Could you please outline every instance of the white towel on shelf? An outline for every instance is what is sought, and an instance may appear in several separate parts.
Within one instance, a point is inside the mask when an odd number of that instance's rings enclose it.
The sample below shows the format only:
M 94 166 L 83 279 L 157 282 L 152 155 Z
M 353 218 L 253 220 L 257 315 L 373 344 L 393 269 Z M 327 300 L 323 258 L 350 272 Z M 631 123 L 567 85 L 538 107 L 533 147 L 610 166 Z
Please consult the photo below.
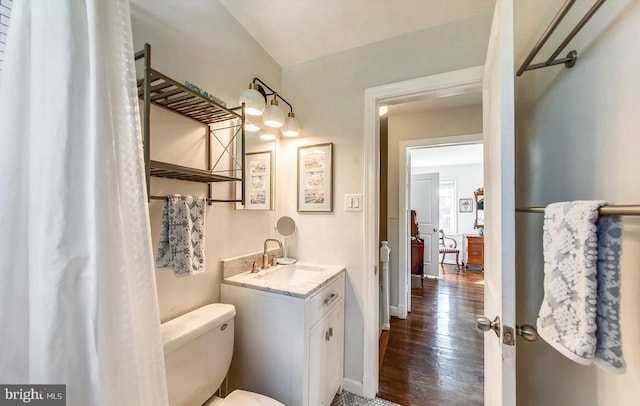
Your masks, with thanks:
M 172 269 L 175 276 L 180 277 L 188 276 L 203 272 L 205 268 L 205 258 L 204 254 L 205 240 L 205 198 L 177 195 L 168 195 L 163 210 L 161 231 L 156 260 L 157 268 L 167 268 Z
M 619 372 L 624 371 L 619 321 L 619 267 L 621 223 L 618 217 L 602 217 L 598 223 L 598 210 L 606 202 L 596 201 L 577 201 L 550 204 L 545 211 L 543 244 L 544 252 L 544 298 L 538 315 L 537 328 L 540 336 L 562 354 L 579 364 L 587 365 L 596 360 L 596 364 L 608 370 Z

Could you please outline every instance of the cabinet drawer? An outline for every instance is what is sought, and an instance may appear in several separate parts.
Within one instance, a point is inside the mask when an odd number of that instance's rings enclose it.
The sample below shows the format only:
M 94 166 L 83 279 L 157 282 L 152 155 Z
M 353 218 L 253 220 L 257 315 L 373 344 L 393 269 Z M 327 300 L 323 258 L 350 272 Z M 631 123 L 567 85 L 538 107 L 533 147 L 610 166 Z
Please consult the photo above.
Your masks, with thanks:
M 483 244 L 482 242 L 470 241 L 469 240 L 468 246 L 470 250 L 474 250 L 473 249 L 477 250 L 482 248 Z
M 338 278 L 322 289 L 309 299 L 308 327 L 312 326 L 335 304 L 344 298 L 344 273 L 338 277 Z

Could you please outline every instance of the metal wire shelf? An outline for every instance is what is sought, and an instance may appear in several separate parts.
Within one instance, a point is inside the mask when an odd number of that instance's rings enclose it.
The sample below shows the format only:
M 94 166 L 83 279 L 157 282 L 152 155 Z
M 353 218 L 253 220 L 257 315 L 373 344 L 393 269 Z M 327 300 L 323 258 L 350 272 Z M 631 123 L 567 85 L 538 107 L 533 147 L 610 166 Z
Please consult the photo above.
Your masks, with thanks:
M 150 176 L 207 184 L 207 202 L 239 202 L 245 204 L 245 178 L 243 165 L 245 158 L 245 132 L 244 125 L 245 119 L 244 106 L 229 108 L 192 90 L 163 74 L 151 68 L 151 47 L 146 43 L 144 49 L 135 54 L 135 60 L 143 59 L 144 65 L 144 76 L 137 80 L 137 95 L 143 102 L 143 113 L 142 122 L 147 189 L 148 199 L 158 199 L 158 196 L 152 196 L 150 190 Z M 206 165 L 210 170 L 192 168 L 164 162 L 150 160 L 150 120 L 151 104 L 168 110 L 195 121 L 207 128 L 206 147 Z M 240 183 L 241 198 L 214 199 L 212 195 L 212 184 L 219 182 L 236 182 Z M 223 149 L 212 166 L 211 140 L 215 138 Z M 226 155 L 231 165 L 230 169 L 217 170 L 218 166 Z M 228 141 L 220 137 L 216 132 L 233 129 Z M 221 128 L 215 128 L 211 125 L 231 121 L 232 125 Z M 220 174 L 229 172 L 232 176 Z

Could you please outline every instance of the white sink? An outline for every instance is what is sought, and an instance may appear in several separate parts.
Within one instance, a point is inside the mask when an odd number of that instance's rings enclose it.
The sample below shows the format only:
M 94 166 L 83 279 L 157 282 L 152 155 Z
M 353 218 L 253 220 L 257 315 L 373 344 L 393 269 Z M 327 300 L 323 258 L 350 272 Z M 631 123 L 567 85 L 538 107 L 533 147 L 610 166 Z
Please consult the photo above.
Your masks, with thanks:
M 277 266 L 261 272 L 257 274 L 253 274 L 253 278 L 262 279 L 272 283 L 288 285 L 299 285 L 317 277 L 319 272 L 323 272 L 327 269 L 325 268 L 300 264 L 295 264 L 293 265 Z
M 299 262 L 291 265 L 277 265 L 265 270 L 262 270 L 257 273 L 246 272 L 229 277 L 223 280 L 223 283 L 231 284 L 249 288 L 263 290 L 299 297 L 305 297 L 316 290 L 339 274 L 345 268 L 341 266 L 307 264 Z

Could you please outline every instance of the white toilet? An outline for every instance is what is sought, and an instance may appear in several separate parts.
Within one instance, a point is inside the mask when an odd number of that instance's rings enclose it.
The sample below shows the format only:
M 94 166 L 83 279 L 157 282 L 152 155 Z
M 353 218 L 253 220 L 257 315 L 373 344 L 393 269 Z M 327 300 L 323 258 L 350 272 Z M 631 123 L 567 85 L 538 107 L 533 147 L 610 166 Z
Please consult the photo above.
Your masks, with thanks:
M 236 390 L 223 399 L 213 395 L 224 380 L 231 363 L 234 344 L 234 325 L 235 309 L 233 305 L 216 303 L 205 306 L 162 324 L 162 333 L 164 345 L 165 363 L 170 406 L 196 406 L 200 405 L 231 406 L 284 406 L 283 404 L 266 396 L 246 391 Z

